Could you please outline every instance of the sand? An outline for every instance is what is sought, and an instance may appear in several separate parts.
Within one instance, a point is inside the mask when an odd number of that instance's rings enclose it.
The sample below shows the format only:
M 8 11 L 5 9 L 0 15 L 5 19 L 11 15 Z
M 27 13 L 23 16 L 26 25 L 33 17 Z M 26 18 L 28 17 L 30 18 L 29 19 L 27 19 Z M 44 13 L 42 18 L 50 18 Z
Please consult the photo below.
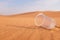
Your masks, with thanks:
M 43 12 L 44 14 L 55 19 L 57 24 L 56 28 L 49 30 L 44 28 L 38 27 L 34 24 L 34 19 L 37 14 L 42 13 L 39 11 L 35 12 L 29 12 L 25 14 L 19 14 L 7 16 L 0 16 L 0 40 L 60 40 L 60 12 L 58 11 L 59 12 L 55 12 L 49 11 Z

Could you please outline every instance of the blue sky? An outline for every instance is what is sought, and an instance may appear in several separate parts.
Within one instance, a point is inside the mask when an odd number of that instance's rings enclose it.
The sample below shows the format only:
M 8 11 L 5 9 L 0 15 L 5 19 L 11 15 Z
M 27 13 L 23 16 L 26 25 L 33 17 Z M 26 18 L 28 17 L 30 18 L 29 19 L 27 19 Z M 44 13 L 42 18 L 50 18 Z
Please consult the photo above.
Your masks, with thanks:
M 0 15 L 6 15 L 15 14 L 27 12 L 34 11 L 48 11 L 46 10 L 55 11 L 60 11 L 60 0 L 0 0 Z

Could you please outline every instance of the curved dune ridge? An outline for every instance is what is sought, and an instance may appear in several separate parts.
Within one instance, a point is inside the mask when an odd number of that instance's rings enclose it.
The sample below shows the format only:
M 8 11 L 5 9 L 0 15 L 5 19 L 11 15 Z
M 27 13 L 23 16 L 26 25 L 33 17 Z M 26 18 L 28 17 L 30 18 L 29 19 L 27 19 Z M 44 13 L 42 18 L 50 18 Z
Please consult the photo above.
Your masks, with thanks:
M 3 16 L 1 14 L 0 19 L 0 40 L 60 40 L 60 11 L 55 11 L 57 12 L 51 11 L 47 11 L 43 12 L 42 10 L 42 12 L 38 11 L 34 12 L 30 12 L 23 14 L 17 14 L 15 15 Z M 56 28 L 49 30 L 44 28 L 38 27 L 34 24 L 34 19 L 37 14 L 40 14 L 38 13 L 43 13 L 48 16 L 54 19 L 55 19 L 55 20 L 57 24 Z

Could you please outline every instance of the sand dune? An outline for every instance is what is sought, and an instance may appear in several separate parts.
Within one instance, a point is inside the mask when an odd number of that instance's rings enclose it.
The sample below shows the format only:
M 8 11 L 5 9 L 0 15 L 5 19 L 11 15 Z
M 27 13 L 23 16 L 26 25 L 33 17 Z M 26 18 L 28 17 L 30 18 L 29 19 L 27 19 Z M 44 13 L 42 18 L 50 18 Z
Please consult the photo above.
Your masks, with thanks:
M 30 12 L 23 14 L 19 14 L 7 16 L 0 16 L 0 40 L 60 40 L 60 12 L 58 11 L 59 12 L 55 12 L 49 11 L 43 12 L 45 15 L 49 16 L 55 19 L 57 24 L 56 28 L 55 28 L 51 30 L 50 30 L 43 28 L 38 28 L 34 23 L 34 19 L 37 14 L 42 13 L 42 12 L 39 11 L 35 12 Z

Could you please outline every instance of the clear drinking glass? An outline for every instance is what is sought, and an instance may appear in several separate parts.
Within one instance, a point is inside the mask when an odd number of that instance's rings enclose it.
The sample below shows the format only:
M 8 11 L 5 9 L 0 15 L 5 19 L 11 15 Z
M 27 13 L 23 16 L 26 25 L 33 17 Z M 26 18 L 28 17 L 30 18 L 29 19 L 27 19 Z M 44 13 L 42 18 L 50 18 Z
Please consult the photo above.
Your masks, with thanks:
M 55 28 L 56 24 L 55 20 L 54 19 L 47 16 L 42 13 L 38 14 L 35 18 L 35 25 L 38 26 L 43 27 L 49 29 L 51 29 Z

